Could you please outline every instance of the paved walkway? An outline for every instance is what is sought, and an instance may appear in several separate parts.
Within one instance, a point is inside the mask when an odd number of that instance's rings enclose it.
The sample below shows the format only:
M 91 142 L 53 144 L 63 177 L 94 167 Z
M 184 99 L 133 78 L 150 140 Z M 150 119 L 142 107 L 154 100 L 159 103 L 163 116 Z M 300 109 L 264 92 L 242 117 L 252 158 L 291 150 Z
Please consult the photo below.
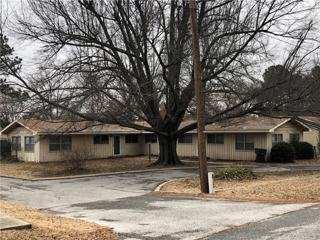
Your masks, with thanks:
M 161 183 L 168 180 L 198 174 L 195 170 L 171 170 L 134 174 L 126 174 L 75 179 L 40 181 L 35 182 L 4 178 L 0 178 L 1 198 L 30 206 L 63 216 L 83 219 L 114 228 L 119 234 L 121 239 L 199 239 L 231 227 L 264 220 L 278 215 L 305 208 L 309 204 L 277 204 L 253 202 L 239 202 L 216 200 L 206 200 L 164 196 L 157 194 L 150 193 L 151 190 Z
M 20 229 L 24 229 L 31 228 L 31 224 L 25 222 L 12 217 L 4 214 L 0 213 L 0 231 L 5 230 Z

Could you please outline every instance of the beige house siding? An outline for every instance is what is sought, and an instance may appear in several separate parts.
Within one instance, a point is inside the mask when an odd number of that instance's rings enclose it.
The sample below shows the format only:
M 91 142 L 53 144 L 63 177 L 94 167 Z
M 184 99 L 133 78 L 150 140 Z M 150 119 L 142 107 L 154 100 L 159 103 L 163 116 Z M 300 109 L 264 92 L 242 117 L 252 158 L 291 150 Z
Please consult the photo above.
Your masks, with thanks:
M 158 142 L 154 143 L 147 143 L 144 142 L 143 147 L 143 153 L 144 155 L 148 155 L 149 153 L 149 144 L 150 144 L 150 154 L 153 155 L 159 155 L 159 144 Z M 143 141 L 146 141 L 144 139 L 143 139 Z
M 303 135 L 303 141 L 309 142 L 311 144 L 316 147 L 317 153 L 319 153 L 320 151 L 320 131 L 316 129 L 312 129 L 312 130 L 308 132 L 304 132 Z
M 289 135 L 292 133 L 298 133 L 300 141 L 303 139 L 303 132 L 300 128 L 293 124 L 289 122 L 281 126 L 274 131 L 274 134 L 282 134 L 283 136 L 283 141 L 288 142 L 289 142 Z
M 275 133 L 267 133 L 266 136 L 266 149 L 267 151 L 266 156 L 267 160 L 269 158 L 272 146 L 272 135 Z
M 267 155 L 267 159 L 270 155 L 270 154 L 272 147 L 272 135 L 275 134 L 282 134 L 284 143 L 285 142 L 289 142 L 291 133 L 298 133 L 300 141 L 303 139 L 303 132 L 300 127 L 297 126 L 297 125 L 290 123 L 292 122 L 288 122 L 275 129 L 274 132 L 268 133 L 266 135 L 266 143 Z
M 192 143 L 177 143 L 177 152 L 178 156 L 185 157 L 195 157 L 198 155 L 197 150 L 197 134 L 192 134 Z M 143 135 L 143 153 L 144 155 L 148 155 L 149 153 L 149 144 L 150 146 L 150 154 L 153 155 L 158 155 L 159 153 L 159 144 L 158 142 L 154 143 L 145 143 L 145 139 Z
M 255 151 L 253 150 L 236 150 L 235 146 L 236 140 L 236 134 L 234 133 L 225 133 L 224 136 L 224 144 L 208 144 L 207 142 L 207 156 L 212 159 L 221 160 L 244 160 L 251 161 L 255 160 L 256 156 Z M 252 136 L 254 140 L 254 148 L 261 148 L 266 149 L 267 147 L 267 143 L 266 139 L 267 134 L 263 133 L 249 133 L 247 134 Z
M 206 144 L 207 156 L 212 159 L 231 160 L 255 160 L 255 150 L 249 151 L 241 151 L 235 149 L 235 138 L 236 134 L 232 133 L 224 133 L 224 144 Z M 178 156 L 183 157 L 198 157 L 197 143 L 198 145 L 197 138 L 197 134 L 192 134 L 193 138 L 192 143 L 177 143 L 177 152 Z M 254 138 L 255 148 L 266 148 L 267 146 L 266 133 L 250 133 Z M 158 143 L 151 143 L 151 155 L 159 155 L 159 150 Z M 147 155 L 148 153 L 148 143 L 146 143 L 144 147 L 144 154 Z
M 40 148 L 40 144 L 39 137 L 34 135 L 32 132 L 27 129 L 23 127 L 17 127 L 11 131 L 7 136 L 11 142 L 11 140 L 12 136 L 20 136 L 21 138 L 21 150 L 19 151 L 17 151 L 17 156 L 19 160 L 29 162 L 38 162 L 40 161 L 39 156 Z M 25 137 L 28 136 L 34 136 L 35 138 L 35 143 L 34 150 L 33 152 L 29 152 L 25 151 Z M 16 155 L 16 153 L 14 150 L 11 154 Z
M 141 155 L 143 154 L 143 150 L 144 136 L 142 135 L 138 135 L 138 143 L 125 143 L 125 135 L 120 135 L 120 155 L 123 156 L 130 156 Z
M 109 144 L 94 144 L 93 141 L 94 135 L 72 135 L 72 150 L 66 151 L 49 151 L 49 136 L 41 136 L 40 161 L 42 162 L 59 161 L 63 161 L 72 151 L 83 152 L 88 155 L 91 159 L 98 158 L 105 158 L 115 156 L 113 150 L 113 139 L 114 135 L 109 135 Z M 120 155 L 116 156 L 132 156 L 139 155 L 143 154 L 142 146 L 142 135 L 139 136 L 139 143 L 125 143 L 125 135 L 117 135 L 121 137 L 120 138 Z
M 109 134 L 109 144 L 93 144 L 94 135 L 76 134 L 72 135 L 72 151 L 83 152 L 87 153 L 92 158 L 105 158 L 114 156 L 114 136 L 120 136 L 120 154 L 117 156 L 124 156 L 147 155 L 149 152 L 149 144 L 152 155 L 159 155 L 159 147 L 158 143 L 145 143 L 145 135 L 142 134 L 138 135 L 139 143 L 125 143 L 125 133 L 115 135 Z M 24 136 L 34 136 L 32 132 L 23 127 L 14 127 L 8 135 L 9 140 L 13 136 L 21 136 L 21 151 L 18 152 L 18 158 L 24 161 L 44 162 L 57 161 L 63 161 L 71 151 L 49 151 L 49 136 L 39 136 L 35 135 L 35 147 L 34 152 L 24 152 Z M 303 132 L 301 127 L 295 124 L 288 122 L 269 133 L 245 133 L 253 136 L 254 140 L 254 148 L 262 148 L 267 150 L 267 157 L 272 147 L 272 134 L 283 134 L 283 141 L 289 142 L 289 133 L 298 133 L 301 141 L 306 141 L 311 143 L 312 145 L 317 146 L 319 141 L 319 133 L 317 129 L 310 132 Z M 236 150 L 235 145 L 236 133 L 224 133 L 224 144 L 206 144 L 207 152 L 207 156 L 212 159 L 227 160 L 255 160 L 256 155 L 254 150 L 247 151 L 243 150 Z M 192 132 L 192 143 L 177 143 L 177 152 L 180 157 L 195 157 L 198 155 L 197 148 L 197 134 Z
M 198 143 L 197 134 L 192 134 L 192 143 L 177 143 L 177 152 L 178 156 L 185 157 L 194 157 L 198 156 Z
M 42 162 L 63 161 L 66 157 L 70 155 L 72 151 L 79 151 L 91 154 L 91 151 L 92 147 L 90 143 L 90 138 L 93 136 L 87 135 L 72 135 L 72 150 L 60 151 L 50 151 L 49 148 L 49 136 L 41 136 L 40 151 L 40 161 Z M 100 155 L 100 152 L 95 153 Z
M 246 151 L 248 150 L 235 150 L 235 143 L 236 133 L 224 133 L 224 144 L 206 144 L 207 157 L 212 159 L 223 160 L 241 160 L 254 161 L 256 157 L 255 150 Z M 272 134 L 283 134 L 283 140 L 288 142 L 290 133 L 298 133 L 300 140 L 304 140 L 304 136 L 308 136 L 315 143 L 315 134 L 313 133 L 309 136 L 308 132 L 303 132 L 299 127 L 289 122 L 281 126 L 271 133 L 245 133 L 253 136 L 254 140 L 254 148 L 261 148 L 267 150 L 267 157 L 269 156 L 272 146 Z M 177 152 L 180 157 L 197 157 L 197 134 L 193 134 L 193 140 L 192 144 L 184 143 L 185 144 L 177 143 Z M 159 155 L 159 150 L 158 143 L 151 143 L 151 155 Z M 147 155 L 149 147 L 148 148 L 149 143 L 144 144 L 144 154 Z

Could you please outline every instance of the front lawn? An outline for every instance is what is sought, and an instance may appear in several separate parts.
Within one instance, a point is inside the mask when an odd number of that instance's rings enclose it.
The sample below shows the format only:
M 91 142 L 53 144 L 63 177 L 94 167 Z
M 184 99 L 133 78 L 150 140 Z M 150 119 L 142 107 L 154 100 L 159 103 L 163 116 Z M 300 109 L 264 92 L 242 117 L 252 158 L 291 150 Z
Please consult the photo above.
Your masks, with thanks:
M 316 158 L 318 159 L 314 159 L 300 160 L 295 160 L 294 163 L 297 164 L 303 164 L 301 165 L 306 164 L 320 164 L 320 158 Z
M 152 159 L 152 162 L 149 162 L 148 157 L 144 156 L 137 157 L 132 157 L 114 158 L 94 160 L 89 160 L 85 162 L 81 169 L 70 169 L 70 164 L 63 162 L 44 163 L 10 162 L 0 162 L 0 176 L 11 176 L 30 179 L 34 178 L 53 177 L 79 175 L 101 173 L 106 173 L 122 171 L 137 170 L 151 169 L 158 168 L 163 168 L 163 166 L 154 166 L 150 165 L 157 159 Z M 196 166 L 196 163 L 186 163 L 181 166 Z
M 214 182 L 215 194 L 205 195 L 200 194 L 199 177 L 191 177 L 175 180 L 168 183 L 161 187 L 160 192 L 165 193 L 172 193 L 203 196 L 208 196 L 216 198 L 239 200 L 248 200 L 290 202 L 320 202 L 320 172 L 304 172 L 306 173 L 259 174 L 256 179 L 240 180 L 215 180 Z
M 92 223 L 80 220 L 72 219 L 51 215 L 52 214 L 43 213 L 38 210 L 6 201 L 0 200 L 0 212 L 30 223 L 32 224 L 32 228 L 23 230 L 9 230 L 1 231 L 0 236 L 1 240 L 116 240 L 117 238 L 111 229 Z

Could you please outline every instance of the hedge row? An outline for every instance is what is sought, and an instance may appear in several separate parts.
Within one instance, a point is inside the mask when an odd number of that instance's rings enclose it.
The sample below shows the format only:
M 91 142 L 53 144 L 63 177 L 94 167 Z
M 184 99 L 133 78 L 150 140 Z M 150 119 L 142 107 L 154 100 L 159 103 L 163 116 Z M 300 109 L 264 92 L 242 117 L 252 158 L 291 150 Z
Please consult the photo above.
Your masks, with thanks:
M 291 143 L 281 142 L 272 147 L 270 155 L 270 161 L 273 162 L 292 162 L 296 159 L 312 159 L 314 156 L 314 150 L 312 145 L 306 142 L 295 142 Z

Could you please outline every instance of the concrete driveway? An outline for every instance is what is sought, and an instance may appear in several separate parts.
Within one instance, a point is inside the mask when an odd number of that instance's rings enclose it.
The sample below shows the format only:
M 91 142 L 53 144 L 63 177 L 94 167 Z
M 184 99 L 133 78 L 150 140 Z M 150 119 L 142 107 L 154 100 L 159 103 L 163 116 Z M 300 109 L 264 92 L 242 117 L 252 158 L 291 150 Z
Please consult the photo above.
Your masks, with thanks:
M 62 180 L 38 181 L 34 182 L 5 178 L 0 178 L 1 198 L 37 208 L 63 216 L 83 219 L 114 228 L 119 235 L 121 239 L 199 239 L 232 227 L 252 222 L 256 222 L 271 218 L 275 216 L 305 208 L 308 204 L 278 204 L 251 202 L 239 202 L 216 200 L 206 200 L 163 196 L 149 192 L 163 181 L 197 174 L 194 170 L 167 170 L 167 171 L 117 175 L 87 178 Z

